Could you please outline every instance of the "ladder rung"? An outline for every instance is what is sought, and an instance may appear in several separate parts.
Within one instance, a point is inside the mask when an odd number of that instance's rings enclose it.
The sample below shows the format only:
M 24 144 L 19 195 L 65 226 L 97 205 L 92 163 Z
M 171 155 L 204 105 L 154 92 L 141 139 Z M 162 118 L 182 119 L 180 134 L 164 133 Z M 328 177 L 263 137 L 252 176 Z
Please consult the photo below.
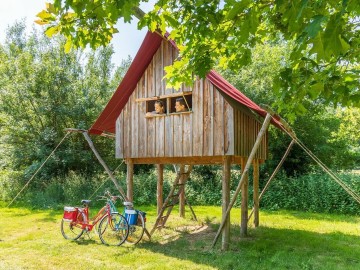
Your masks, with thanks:
M 179 197 L 182 192 L 184 192 L 184 190 L 186 182 L 185 180 L 185 183 L 179 183 L 180 181 L 180 177 L 184 176 L 189 176 L 191 170 L 183 173 L 177 172 L 177 177 L 167 198 L 165 203 L 160 211 L 161 214 L 164 214 L 164 209 L 169 208 L 165 216 L 158 217 L 156 221 L 156 223 L 151 231 L 151 235 L 156 229 L 160 229 L 164 227 L 169 217 L 173 207 L 179 203 Z M 175 193 L 175 189 L 176 191 L 178 193 Z

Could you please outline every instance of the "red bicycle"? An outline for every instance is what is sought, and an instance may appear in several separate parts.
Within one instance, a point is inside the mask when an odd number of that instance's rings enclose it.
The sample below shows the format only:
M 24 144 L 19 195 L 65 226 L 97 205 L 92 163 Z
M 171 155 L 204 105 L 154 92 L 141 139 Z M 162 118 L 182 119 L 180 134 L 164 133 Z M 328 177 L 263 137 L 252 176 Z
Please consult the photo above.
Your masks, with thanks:
M 98 222 L 99 224 L 97 231 L 103 244 L 110 245 L 114 245 L 118 246 L 124 243 L 129 233 L 129 226 L 125 217 L 118 212 L 115 206 L 115 201 L 121 197 L 117 196 L 113 196 L 107 191 L 104 196 L 100 197 L 100 199 L 105 199 L 106 203 L 104 207 L 100 209 L 96 216 L 89 220 L 89 208 L 90 200 L 82 200 L 83 207 L 64 207 L 64 213 L 61 225 L 61 233 L 65 239 L 76 240 L 82 236 L 84 232 L 91 232 Z

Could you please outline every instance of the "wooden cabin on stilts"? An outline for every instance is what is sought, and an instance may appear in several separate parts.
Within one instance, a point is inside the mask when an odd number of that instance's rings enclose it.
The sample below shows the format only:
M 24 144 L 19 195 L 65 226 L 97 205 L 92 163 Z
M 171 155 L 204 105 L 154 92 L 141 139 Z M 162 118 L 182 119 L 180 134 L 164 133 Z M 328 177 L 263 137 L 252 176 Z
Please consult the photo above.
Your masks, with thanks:
M 186 199 L 184 192 L 184 186 L 190 174 L 193 165 L 204 164 L 221 164 L 223 168 L 222 183 L 222 199 L 223 221 L 221 233 L 223 250 L 228 249 L 230 237 L 230 217 L 227 211 L 230 204 L 230 169 L 232 164 L 239 164 L 244 172 L 238 187 L 241 192 L 241 235 L 247 235 L 248 211 L 248 167 L 253 165 L 254 225 L 259 226 L 259 165 L 266 160 L 268 139 L 267 130 L 270 119 L 266 118 L 267 113 L 230 84 L 213 70 L 205 78 L 196 80 L 191 87 L 183 86 L 179 91 L 166 87 L 164 67 L 172 64 L 178 56 L 178 50 L 175 43 L 156 33 L 148 32 L 128 71 L 111 99 L 88 133 L 94 134 L 115 133 L 116 141 L 116 157 L 125 159 L 127 166 L 127 198 L 133 200 L 133 178 L 134 164 L 156 164 L 158 176 L 157 189 L 157 210 L 159 215 L 152 233 L 167 221 L 166 208 L 172 208 L 174 196 L 179 199 L 180 212 L 183 216 Z M 165 164 L 175 164 L 179 166 L 177 176 L 172 190 L 165 200 L 163 193 L 163 173 Z M 162 104 L 164 111 L 156 114 L 156 104 Z M 176 106 L 183 101 L 185 109 L 177 112 Z

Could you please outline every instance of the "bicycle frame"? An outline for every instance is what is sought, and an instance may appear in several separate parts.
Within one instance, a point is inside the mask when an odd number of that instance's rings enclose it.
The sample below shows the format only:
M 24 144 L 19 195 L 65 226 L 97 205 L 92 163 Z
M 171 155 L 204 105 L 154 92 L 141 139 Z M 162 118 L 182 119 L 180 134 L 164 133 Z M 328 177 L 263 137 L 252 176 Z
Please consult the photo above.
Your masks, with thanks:
M 106 205 L 99 210 L 97 214 L 93 218 L 89 220 L 89 207 L 87 206 L 83 208 L 78 208 L 79 214 L 84 212 L 86 219 L 84 222 L 76 222 L 77 224 L 81 226 L 82 229 L 87 231 L 91 231 L 96 224 L 106 215 L 108 215 L 110 219 L 112 213 L 118 213 L 118 212 L 114 204 L 111 199 L 107 199 L 107 201 Z
M 112 196 L 109 192 L 105 192 L 105 196 L 100 196 L 100 198 L 105 200 L 105 206 L 103 206 L 93 218 L 89 218 L 90 209 L 89 206 L 90 200 L 82 200 L 83 207 L 64 207 L 64 214 L 61 223 L 61 232 L 64 238 L 70 240 L 78 240 L 84 233 L 88 234 L 94 227 L 102 243 L 106 245 L 110 245 L 119 246 L 125 242 L 129 233 L 129 226 L 125 217 L 118 212 L 115 206 L 115 201 L 121 196 Z

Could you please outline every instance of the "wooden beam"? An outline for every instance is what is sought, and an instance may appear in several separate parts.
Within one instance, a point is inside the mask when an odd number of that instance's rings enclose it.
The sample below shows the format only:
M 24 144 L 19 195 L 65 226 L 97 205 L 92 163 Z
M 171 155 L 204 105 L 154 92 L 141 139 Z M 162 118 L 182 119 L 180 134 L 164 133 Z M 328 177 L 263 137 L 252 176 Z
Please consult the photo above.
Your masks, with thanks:
M 222 232 L 222 244 L 221 249 L 224 250 L 229 250 L 230 234 L 230 215 L 226 217 L 226 211 L 228 206 L 230 202 L 230 186 L 231 170 L 230 172 L 231 164 L 231 160 L 229 156 L 224 156 L 223 163 L 222 184 L 222 217 L 226 220 L 223 231 Z
M 253 192 L 254 210 L 254 226 L 257 227 L 259 226 L 259 162 L 256 158 L 253 162 Z
M 104 168 L 120 193 L 124 198 L 124 200 L 128 200 L 127 195 L 126 197 L 125 193 L 118 183 L 115 177 L 109 168 L 96 149 L 87 131 L 83 130 L 75 129 L 71 129 L 71 131 L 76 132 L 82 132 L 82 133 L 89 145 L 95 155 L 100 163 Z
M 246 158 L 243 158 L 241 164 L 242 174 L 244 174 L 244 182 L 241 188 L 241 223 L 240 234 L 242 237 L 247 236 L 248 207 L 248 171 L 245 171 L 246 161 L 247 163 Z
M 163 175 L 164 165 L 162 164 L 158 164 L 156 165 L 158 174 L 157 185 L 157 214 L 158 216 L 163 205 Z
M 212 247 L 214 247 L 226 222 L 226 218 L 230 213 L 231 209 L 233 206 L 236 200 L 241 188 L 244 183 L 245 179 L 244 174 L 248 171 L 257 151 L 264 135 L 266 132 L 270 123 L 271 118 L 271 114 L 267 114 L 262 126 L 257 137 L 254 145 L 248 158 L 248 160 L 245 166 L 244 172 L 242 175 L 236 190 L 223 218 L 222 223 L 221 223 L 217 233 L 212 244 Z
M 181 165 L 180 168 L 179 172 L 180 174 L 179 184 L 182 186 L 180 186 L 179 195 L 179 216 L 184 218 L 185 216 L 185 181 L 186 181 L 184 173 L 185 173 L 185 165 Z
M 132 159 L 128 159 L 126 160 L 127 166 L 127 177 L 126 181 L 127 185 L 127 195 L 128 201 L 133 202 L 133 181 L 134 165 Z
M 134 9 L 133 7 L 134 15 L 137 19 L 141 20 L 145 15 L 145 12 L 141 9 L 138 7 L 134 7 Z
M 192 157 L 160 157 L 138 158 L 132 158 L 133 163 L 136 164 L 174 164 L 193 165 L 204 164 L 202 165 L 211 164 L 216 164 L 220 165 L 223 164 L 223 156 L 194 156 Z M 229 156 L 231 159 L 231 164 L 240 164 L 241 162 L 241 157 L 239 156 Z

